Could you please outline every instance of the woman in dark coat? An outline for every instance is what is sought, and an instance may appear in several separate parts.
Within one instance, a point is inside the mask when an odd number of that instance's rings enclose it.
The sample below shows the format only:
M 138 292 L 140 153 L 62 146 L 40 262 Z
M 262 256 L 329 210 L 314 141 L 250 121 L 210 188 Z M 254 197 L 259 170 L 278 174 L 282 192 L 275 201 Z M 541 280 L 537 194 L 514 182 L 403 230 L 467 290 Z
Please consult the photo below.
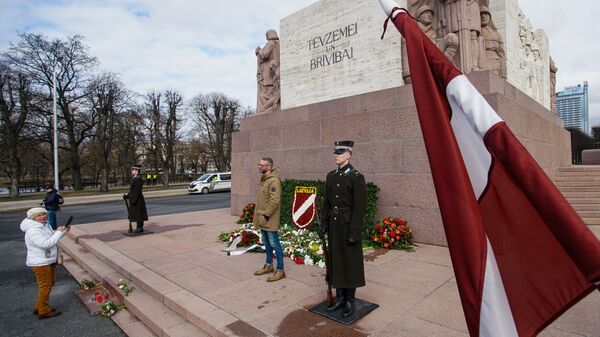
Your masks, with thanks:
M 137 226 L 134 232 L 136 233 L 140 233 L 144 231 L 143 226 L 144 221 L 148 220 L 148 216 L 145 202 L 144 197 L 142 193 L 143 183 L 143 179 L 139 175 L 141 168 L 142 167 L 138 165 L 134 165 L 131 170 L 131 171 L 133 177 L 131 181 L 129 193 L 126 195 L 129 200 L 129 210 L 128 219 L 133 222 L 137 222 Z

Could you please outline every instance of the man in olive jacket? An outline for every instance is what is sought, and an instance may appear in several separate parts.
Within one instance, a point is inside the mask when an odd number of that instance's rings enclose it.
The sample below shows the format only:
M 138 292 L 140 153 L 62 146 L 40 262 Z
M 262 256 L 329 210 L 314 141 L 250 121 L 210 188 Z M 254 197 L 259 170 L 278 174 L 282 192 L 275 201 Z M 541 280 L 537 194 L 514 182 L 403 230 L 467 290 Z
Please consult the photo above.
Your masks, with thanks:
M 258 165 L 261 176 L 260 186 L 256 196 L 256 201 L 254 219 L 254 226 L 261 230 L 262 241 L 265 245 L 266 259 L 265 264 L 262 269 L 255 272 L 254 275 L 263 275 L 274 271 L 273 264 L 273 250 L 275 251 L 277 260 L 277 267 L 274 275 L 267 278 L 267 282 L 272 282 L 277 281 L 286 277 L 284 270 L 283 257 L 283 250 L 280 243 L 278 230 L 279 226 L 280 216 L 281 184 L 278 169 L 273 169 L 273 158 L 265 157 L 260 160 Z
M 144 197 L 142 193 L 143 184 L 143 180 L 140 176 L 141 165 L 134 165 L 131 170 L 132 178 L 129 193 L 125 194 L 124 198 L 129 200 L 129 210 L 128 219 L 133 222 L 137 222 L 137 226 L 133 233 L 141 233 L 144 231 L 143 227 L 144 221 L 148 220 L 148 216 Z
M 320 230 L 328 234 L 329 258 L 328 264 L 329 272 L 329 281 L 336 290 L 336 300 L 333 306 L 326 310 L 333 311 L 344 308 L 343 317 L 347 318 L 354 314 L 354 301 L 356 289 L 365 285 L 364 268 L 362 246 L 362 235 L 363 221 L 366 213 L 367 199 L 367 190 L 364 176 L 354 168 L 349 162 L 352 152 L 353 141 L 335 141 L 334 158 L 338 168 L 328 173 L 326 180 L 326 191 L 324 197 L 323 222 Z

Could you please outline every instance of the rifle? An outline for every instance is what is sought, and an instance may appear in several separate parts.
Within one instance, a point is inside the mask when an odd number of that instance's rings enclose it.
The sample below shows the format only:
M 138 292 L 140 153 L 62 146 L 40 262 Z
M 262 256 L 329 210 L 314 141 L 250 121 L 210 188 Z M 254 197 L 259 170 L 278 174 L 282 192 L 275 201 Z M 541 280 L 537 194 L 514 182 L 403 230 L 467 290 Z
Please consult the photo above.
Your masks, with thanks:
M 128 232 L 131 233 L 133 232 L 131 220 L 129 218 L 130 211 L 130 207 L 128 202 L 128 198 L 127 194 L 123 194 L 123 199 L 125 203 L 128 215 L 129 225 Z
M 333 305 L 332 287 L 330 279 L 330 270 L 328 260 L 329 260 L 329 256 L 327 244 L 327 240 L 325 239 L 325 235 L 318 229 L 318 234 L 321 240 L 323 248 L 323 256 L 325 260 L 326 274 L 326 282 L 328 287 L 327 290 L 327 306 L 330 307 Z M 319 217 L 318 212 L 316 212 L 317 220 L 321 227 L 321 223 Z

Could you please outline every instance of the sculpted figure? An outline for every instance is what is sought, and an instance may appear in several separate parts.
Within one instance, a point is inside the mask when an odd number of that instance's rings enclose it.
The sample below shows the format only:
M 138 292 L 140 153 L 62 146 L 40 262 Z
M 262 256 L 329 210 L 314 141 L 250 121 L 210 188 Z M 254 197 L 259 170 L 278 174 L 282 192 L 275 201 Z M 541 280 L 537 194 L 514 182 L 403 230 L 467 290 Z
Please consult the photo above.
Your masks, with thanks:
M 537 85 L 536 80 L 534 76 L 535 69 L 534 65 L 534 61 L 535 61 L 531 45 L 531 42 L 527 42 L 529 43 L 525 45 L 525 49 L 524 70 L 526 75 L 527 83 L 526 91 L 532 98 L 535 93 L 535 89 Z
M 266 33 L 267 42 L 263 48 L 257 46 L 255 52 L 257 59 L 257 82 L 258 86 L 257 95 L 257 113 L 274 111 L 280 108 L 280 89 L 279 80 L 280 54 L 279 39 L 275 30 L 270 29 Z
M 505 56 L 505 52 L 503 48 L 503 41 L 502 37 L 493 24 L 490 11 L 487 6 L 482 6 L 480 10 L 481 26 L 481 33 L 483 40 L 484 48 L 485 52 L 482 56 L 482 69 L 490 70 L 504 78 L 506 77 Z
M 461 53 L 461 67 L 463 71 L 468 73 L 473 70 L 479 70 L 479 58 L 481 27 L 481 22 L 479 10 L 479 0 L 441 0 L 437 2 L 440 9 L 440 26 L 443 34 L 455 33 L 459 38 L 462 50 Z
M 458 50 L 458 37 L 456 34 L 452 33 L 447 34 L 441 38 L 439 37 L 438 32 L 434 26 L 434 11 L 429 5 L 424 5 L 419 7 L 415 13 L 415 17 L 417 18 L 418 24 L 423 33 L 438 47 L 451 62 L 454 63 L 455 57 Z M 403 52 L 403 77 L 406 84 L 411 83 L 410 75 L 407 62 L 405 45 L 403 40 L 402 48 Z
M 549 63 L 550 67 L 550 95 L 551 111 L 556 112 L 556 74 L 558 70 L 551 56 L 550 57 Z
M 543 80 L 542 81 L 545 65 L 542 59 L 539 45 L 535 41 L 532 45 L 532 50 L 534 58 L 534 64 L 533 75 L 535 84 L 534 89 L 534 93 L 537 93 L 536 99 L 541 100 L 545 96 L 543 84 L 542 86 Z

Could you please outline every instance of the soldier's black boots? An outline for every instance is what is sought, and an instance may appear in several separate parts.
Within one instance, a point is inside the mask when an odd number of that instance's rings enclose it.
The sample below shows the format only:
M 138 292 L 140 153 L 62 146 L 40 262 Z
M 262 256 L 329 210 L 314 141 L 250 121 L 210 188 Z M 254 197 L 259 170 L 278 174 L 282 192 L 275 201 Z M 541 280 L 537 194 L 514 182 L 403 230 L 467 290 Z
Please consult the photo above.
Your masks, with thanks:
M 144 231 L 143 226 L 143 222 L 139 222 L 137 223 L 137 227 L 134 231 L 134 233 L 142 233 Z
M 345 306 L 345 289 L 336 289 L 336 296 L 334 302 L 334 304 L 326 309 L 329 312 L 337 310 Z
M 354 314 L 355 306 L 354 299 L 347 299 L 345 302 L 343 314 L 342 316 L 345 318 L 347 318 L 353 315 Z
M 346 289 L 345 294 L 344 309 L 342 317 L 347 318 L 354 314 L 355 306 L 355 300 L 354 302 L 356 288 L 352 288 L 354 289 Z

